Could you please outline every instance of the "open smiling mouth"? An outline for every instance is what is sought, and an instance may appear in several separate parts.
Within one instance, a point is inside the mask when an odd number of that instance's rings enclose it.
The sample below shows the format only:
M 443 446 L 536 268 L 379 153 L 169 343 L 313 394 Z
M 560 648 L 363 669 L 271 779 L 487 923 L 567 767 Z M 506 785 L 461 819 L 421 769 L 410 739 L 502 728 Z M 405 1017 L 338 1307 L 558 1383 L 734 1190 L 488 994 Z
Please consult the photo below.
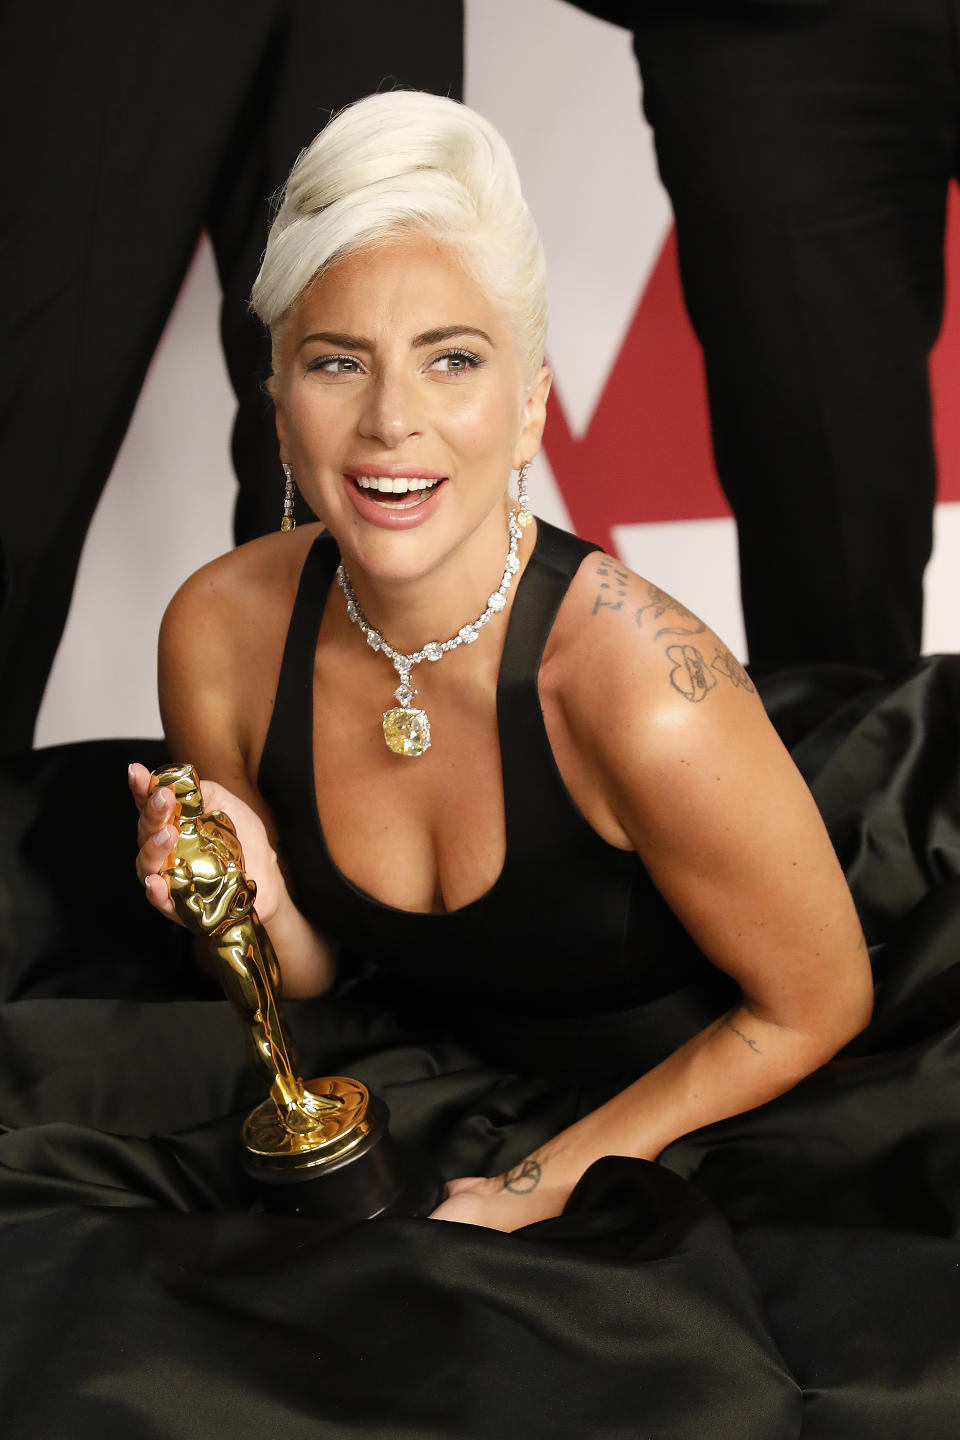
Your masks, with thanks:
M 445 481 L 418 478 L 399 478 L 368 476 L 354 477 L 353 483 L 368 498 L 384 508 L 395 510 L 409 510 L 423 504 Z

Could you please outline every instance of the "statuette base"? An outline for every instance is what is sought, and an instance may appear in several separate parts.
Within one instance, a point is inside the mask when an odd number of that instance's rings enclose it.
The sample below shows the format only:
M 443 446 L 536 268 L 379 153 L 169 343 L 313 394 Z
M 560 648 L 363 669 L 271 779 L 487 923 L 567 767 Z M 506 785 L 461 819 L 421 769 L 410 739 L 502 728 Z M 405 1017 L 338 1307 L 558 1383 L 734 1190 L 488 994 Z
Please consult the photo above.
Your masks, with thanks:
M 372 1110 L 369 1092 L 360 1081 L 345 1077 L 326 1077 L 306 1083 L 304 1087 L 309 1093 L 339 1101 L 338 1109 L 322 1111 L 311 1131 L 293 1131 L 284 1124 L 272 1097 L 261 1103 L 248 1117 L 243 1126 L 242 1137 L 248 1154 L 257 1157 L 257 1164 L 264 1170 L 275 1169 L 279 1172 L 292 1167 L 297 1169 L 329 1164 L 349 1154 L 361 1144 L 370 1131 Z
M 349 1223 L 376 1218 L 429 1215 L 443 1199 L 444 1183 L 433 1161 L 423 1153 L 395 1141 L 388 1131 L 388 1107 L 358 1081 L 334 1077 L 310 1082 L 306 1088 L 317 1094 L 342 1094 L 346 1113 L 362 1090 L 365 1099 L 350 1122 L 345 1113 L 338 1133 L 317 1136 L 314 1148 L 302 1148 L 303 1137 L 284 1133 L 271 1099 L 255 1109 L 244 1126 L 244 1169 L 254 1184 L 263 1207 L 271 1212 Z M 321 1128 L 337 1127 L 338 1115 L 332 1122 L 325 1119 Z M 250 1148 L 252 1139 L 260 1148 Z

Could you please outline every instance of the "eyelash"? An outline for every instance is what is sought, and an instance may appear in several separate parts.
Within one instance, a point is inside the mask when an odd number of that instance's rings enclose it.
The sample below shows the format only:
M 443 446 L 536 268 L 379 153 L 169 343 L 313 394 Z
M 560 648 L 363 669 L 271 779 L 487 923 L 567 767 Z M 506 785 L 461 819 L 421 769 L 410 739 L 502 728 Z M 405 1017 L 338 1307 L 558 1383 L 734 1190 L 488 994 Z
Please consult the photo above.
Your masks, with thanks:
M 330 368 L 335 362 L 352 364 L 359 367 L 361 363 L 354 356 L 342 354 L 321 356 L 311 361 L 306 365 L 307 372 L 318 371 L 329 374 L 346 373 L 354 372 L 338 372 Z
M 433 363 L 440 360 L 461 359 L 470 363 L 462 369 L 477 369 L 485 363 L 484 358 L 465 349 L 453 349 L 444 352 L 434 357 Z M 462 371 L 449 371 L 445 373 L 462 373 Z
M 306 365 L 307 372 L 316 371 L 330 374 L 359 373 L 356 371 L 338 371 L 332 368 L 335 364 L 344 363 L 359 367 L 362 363 L 354 356 L 343 354 L 321 356 Z M 485 363 L 484 358 L 466 349 L 451 349 L 435 356 L 430 365 L 442 360 L 461 360 L 469 362 L 460 369 L 452 370 L 448 369 L 445 373 L 463 373 L 469 369 L 477 369 Z

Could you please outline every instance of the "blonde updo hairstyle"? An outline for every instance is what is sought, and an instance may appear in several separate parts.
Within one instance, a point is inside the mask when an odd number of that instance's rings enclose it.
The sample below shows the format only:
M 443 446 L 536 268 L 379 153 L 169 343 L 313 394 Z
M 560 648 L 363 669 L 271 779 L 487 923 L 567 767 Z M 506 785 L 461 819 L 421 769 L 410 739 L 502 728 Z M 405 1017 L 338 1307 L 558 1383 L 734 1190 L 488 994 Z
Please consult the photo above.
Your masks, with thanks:
M 525 383 L 531 383 L 543 361 L 547 314 L 544 254 L 536 226 L 521 193 L 519 178 L 511 153 L 497 130 L 477 113 L 453 100 L 413 90 L 371 95 L 340 112 L 298 157 L 284 189 L 251 298 L 253 309 L 272 334 L 275 369 L 285 321 L 307 286 L 344 255 L 361 248 L 387 243 L 403 233 L 422 232 L 456 247 L 465 269 L 504 312 L 513 327 Z

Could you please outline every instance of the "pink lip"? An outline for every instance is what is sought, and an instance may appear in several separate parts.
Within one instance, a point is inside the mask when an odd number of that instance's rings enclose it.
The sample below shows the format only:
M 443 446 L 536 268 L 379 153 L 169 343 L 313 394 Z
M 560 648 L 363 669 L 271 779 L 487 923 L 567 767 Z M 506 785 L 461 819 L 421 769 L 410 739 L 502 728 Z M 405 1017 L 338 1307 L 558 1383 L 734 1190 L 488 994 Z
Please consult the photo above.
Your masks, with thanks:
M 346 489 L 357 511 L 365 521 L 381 528 L 391 530 L 404 530 L 417 527 L 428 519 L 436 508 L 444 491 L 444 483 L 439 484 L 431 494 L 419 504 L 407 510 L 396 510 L 380 504 L 369 498 L 369 493 L 363 490 L 355 483 L 350 471 L 345 471 Z M 384 469 L 356 469 L 355 475 L 382 475 L 394 478 L 416 478 L 435 479 L 445 482 L 445 477 L 429 471 L 405 467 L 388 467 Z
M 343 474 L 354 479 L 362 476 L 406 479 L 419 478 L 430 480 L 442 480 L 447 478 L 444 472 L 437 472 L 410 464 L 392 464 L 376 461 L 366 465 L 356 465 L 345 467 Z

